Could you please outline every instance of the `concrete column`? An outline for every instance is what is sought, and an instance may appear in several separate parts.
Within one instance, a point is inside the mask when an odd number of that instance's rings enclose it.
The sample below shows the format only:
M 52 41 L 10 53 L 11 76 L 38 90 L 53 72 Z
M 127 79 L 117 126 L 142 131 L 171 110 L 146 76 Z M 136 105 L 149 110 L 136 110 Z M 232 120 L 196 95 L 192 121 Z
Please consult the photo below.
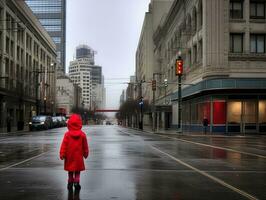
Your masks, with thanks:
M 203 68 L 209 68 L 208 70 L 216 68 L 222 68 L 226 66 L 225 62 L 224 62 L 227 57 L 225 51 L 227 47 L 225 43 L 227 35 L 226 31 L 224 14 L 226 9 L 229 10 L 228 6 L 227 1 L 215 0 L 207 1 L 209 0 L 203 0 L 203 56 Z
M 162 115 L 162 124 L 163 122 L 162 126 L 163 130 L 166 130 L 166 125 L 165 127 L 166 119 L 166 112 L 163 112 Z
M 245 32 L 243 44 L 244 45 L 243 47 L 244 53 L 249 53 L 250 51 L 250 0 L 245 0 L 244 3 L 243 7 L 244 11 L 244 15 L 243 13 L 244 20 L 246 20 L 245 28 Z
M 159 132 L 159 128 L 160 130 L 159 126 L 160 128 L 160 114 L 162 113 L 158 112 L 157 113 L 157 132 Z

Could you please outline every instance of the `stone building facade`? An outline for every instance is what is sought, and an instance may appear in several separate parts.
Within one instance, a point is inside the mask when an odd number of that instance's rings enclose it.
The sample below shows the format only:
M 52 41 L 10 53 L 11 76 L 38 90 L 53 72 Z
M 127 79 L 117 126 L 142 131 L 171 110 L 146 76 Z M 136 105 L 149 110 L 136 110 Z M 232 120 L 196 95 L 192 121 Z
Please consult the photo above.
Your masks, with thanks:
M 165 93 L 165 88 L 159 88 L 156 92 L 156 105 L 160 106 L 166 102 L 170 105 L 172 110 L 158 113 L 157 118 L 162 119 L 163 123 L 156 125 L 160 128 L 172 128 L 176 127 L 178 118 L 181 117 L 183 131 L 202 131 L 202 119 L 207 118 L 209 122 L 208 131 L 212 132 L 239 133 L 259 133 L 266 132 L 266 28 L 265 0 L 248 0 L 175 0 L 163 24 L 159 25 L 153 36 L 153 40 L 155 47 L 155 67 L 168 81 L 168 85 Z M 181 56 L 184 61 L 184 73 L 182 77 L 182 116 L 177 116 L 177 78 L 175 75 L 175 61 L 180 50 Z
M 56 48 L 53 41 L 29 8 L 26 5 L 24 1 L 4 0 L 0 2 L 0 89 L 0 131 L 7 132 L 6 127 L 11 127 L 11 131 L 23 129 L 27 124 L 32 116 L 41 113 L 51 113 L 55 102 L 55 75 L 56 61 Z
M 154 48 L 153 35 L 157 28 L 164 20 L 174 0 L 168 0 L 164 1 L 158 0 L 151 0 L 148 12 L 146 12 L 140 36 L 136 53 L 136 91 L 137 99 L 140 99 L 141 96 L 143 99 L 151 104 L 153 95 L 150 85 L 154 73 L 159 72 L 155 67 L 155 62 L 156 58 L 154 56 Z M 147 126 L 152 123 L 152 112 L 145 112 L 143 118 L 144 126 Z
M 73 83 L 73 82 L 69 77 L 65 75 L 60 75 L 62 76 L 58 76 L 56 82 L 56 113 L 54 114 L 60 115 L 60 114 L 64 115 L 68 115 L 71 114 L 71 110 L 74 108 L 82 107 L 81 106 L 82 99 L 81 96 L 81 89 L 78 85 Z

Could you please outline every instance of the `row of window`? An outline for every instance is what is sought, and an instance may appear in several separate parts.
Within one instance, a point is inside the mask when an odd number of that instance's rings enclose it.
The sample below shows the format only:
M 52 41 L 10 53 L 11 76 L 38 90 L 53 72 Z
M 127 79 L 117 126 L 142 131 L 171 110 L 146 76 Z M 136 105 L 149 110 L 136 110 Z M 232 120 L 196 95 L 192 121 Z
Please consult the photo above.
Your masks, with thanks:
M 266 34 L 250 34 L 250 52 L 253 53 L 266 53 L 266 44 L 265 46 L 266 38 Z M 230 36 L 230 52 L 235 53 L 243 53 L 244 39 L 244 34 L 242 33 L 231 33 Z
M 251 0 L 250 3 L 250 18 L 253 19 L 265 19 L 265 7 L 266 3 L 265 1 Z M 242 0 L 231 0 L 230 3 L 230 18 L 233 19 L 243 19 L 243 15 L 244 5 L 243 7 L 244 1 Z
M 62 29 L 61 25 L 43 25 L 43 26 L 48 32 L 61 31 Z
M 45 18 L 43 19 L 39 19 L 39 21 L 40 21 L 42 25 L 61 25 L 62 24 L 62 20 L 60 19 L 55 18 L 47 19 L 49 18 Z
M 61 43 L 61 37 L 52 37 L 53 41 L 56 43 Z
M 30 6 L 38 6 L 42 7 L 47 6 L 59 6 L 63 3 L 62 2 L 61 0 L 26 0 L 26 3 Z
M 43 7 L 35 6 L 31 6 L 31 10 L 35 13 L 61 13 L 62 11 L 62 7 L 60 6 L 49 6 Z

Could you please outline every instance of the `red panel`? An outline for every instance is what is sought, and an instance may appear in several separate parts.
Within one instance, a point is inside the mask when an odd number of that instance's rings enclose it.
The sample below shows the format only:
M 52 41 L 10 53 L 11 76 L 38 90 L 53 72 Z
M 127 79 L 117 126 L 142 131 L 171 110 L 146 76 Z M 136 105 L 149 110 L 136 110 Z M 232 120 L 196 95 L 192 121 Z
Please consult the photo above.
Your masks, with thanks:
M 220 102 L 216 101 L 218 102 L 213 102 L 213 124 L 225 124 L 226 122 L 226 103 L 224 102 Z

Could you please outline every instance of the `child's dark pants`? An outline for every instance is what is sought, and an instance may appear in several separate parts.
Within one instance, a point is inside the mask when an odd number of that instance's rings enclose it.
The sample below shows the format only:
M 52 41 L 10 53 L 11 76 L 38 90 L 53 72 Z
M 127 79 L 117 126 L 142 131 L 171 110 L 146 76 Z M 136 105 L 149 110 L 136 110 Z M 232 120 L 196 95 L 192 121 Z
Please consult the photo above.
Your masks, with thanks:
M 70 183 L 74 183 L 72 182 L 76 183 L 79 183 L 80 181 L 80 172 L 78 171 L 74 171 L 76 172 L 68 172 L 68 177 L 69 175 L 68 182 Z

